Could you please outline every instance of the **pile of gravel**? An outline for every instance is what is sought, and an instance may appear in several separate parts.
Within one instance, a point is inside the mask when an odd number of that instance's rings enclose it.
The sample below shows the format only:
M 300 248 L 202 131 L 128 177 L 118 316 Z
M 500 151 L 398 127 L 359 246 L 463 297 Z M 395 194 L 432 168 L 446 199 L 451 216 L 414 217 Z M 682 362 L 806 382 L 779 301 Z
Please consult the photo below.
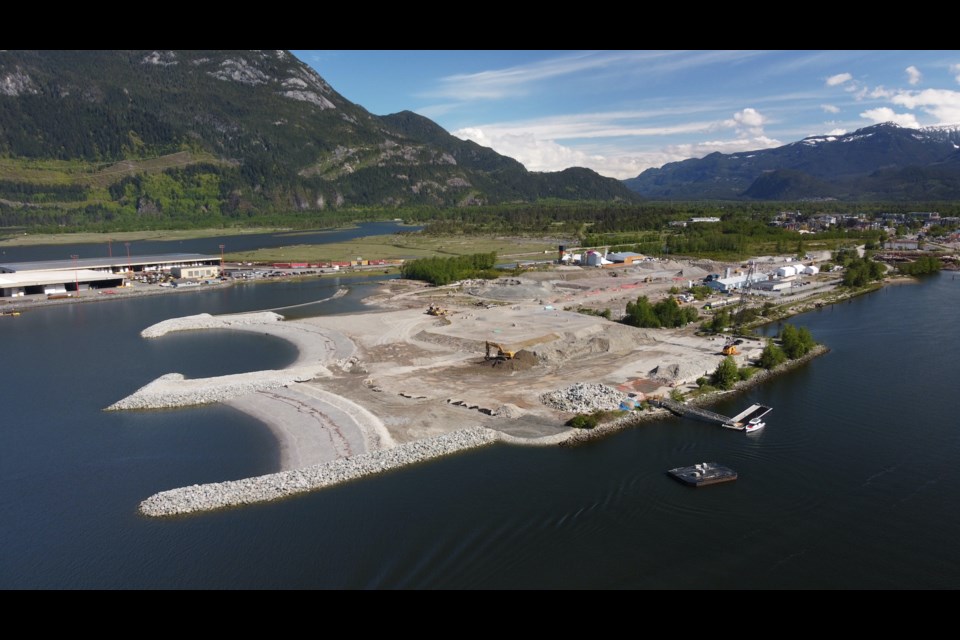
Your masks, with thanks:
M 572 386 L 564 389 L 542 394 L 539 399 L 545 405 L 560 411 L 582 413 L 587 413 L 597 410 L 615 410 L 619 408 L 621 402 L 626 398 L 625 394 L 603 384 L 576 383 Z
M 521 417 L 524 413 L 522 409 L 513 404 L 507 403 L 493 410 L 490 415 L 496 417 L 501 417 L 509 419 L 515 419 Z

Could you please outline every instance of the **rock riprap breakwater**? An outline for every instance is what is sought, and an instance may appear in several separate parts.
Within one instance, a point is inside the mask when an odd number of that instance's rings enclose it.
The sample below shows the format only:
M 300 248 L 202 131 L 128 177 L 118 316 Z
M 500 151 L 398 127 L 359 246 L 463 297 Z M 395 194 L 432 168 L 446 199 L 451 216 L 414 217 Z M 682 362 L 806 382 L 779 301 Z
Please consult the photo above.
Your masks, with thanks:
M 329 372 L 322 364 L 281 370 L 269 370 L 198 379 L 186 379 L 182 374 L 172 373 L 161 376 L 125 398 L 107 407 L 106 410 L 132 410 L 165 409 L 217 403 L 255 392 L 287 387 L 295 383 L 308 381 L 321 376 L 330 376 Z
M 141 336 L 145 338 L 157 338 L 176 331 L 246 327 L 257 325 L 270 324 L 284 320 L 284 316 L 273 312 L 254 312 L 256 313 L 233 314 L 214 316 L 206 313 L 169 319 L 153 325 L 141 331 Z
M 143 501 L 138 508 L 141 514 L 153 517 L 175 516 L 274 501 L 309 492 L 466 450 L 489 445 L 502 439 L 501 433 L 482 427 L 473 427 L 452 432 L 435 437 L 406 443 L 393 448 L 380 450 L 309 467 L 239 480 L 184 487 L 158 493 Z

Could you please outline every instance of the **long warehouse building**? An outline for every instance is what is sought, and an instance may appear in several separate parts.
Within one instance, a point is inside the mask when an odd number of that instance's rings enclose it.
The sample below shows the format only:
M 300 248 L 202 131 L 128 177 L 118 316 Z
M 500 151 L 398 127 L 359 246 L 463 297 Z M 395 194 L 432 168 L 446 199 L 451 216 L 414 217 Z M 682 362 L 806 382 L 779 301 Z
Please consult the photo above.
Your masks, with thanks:
M 152 272 L 169 272 L 178 277 L 195 278 L 214 277 L 220 274 L 220 257 L 203 254 L 180 253 L 127 258 L 89 258 L 0 264 L 0 297 L 18 297 L 37 294 L 56 294 L 81 290 L 121 286 L 125 279 Z

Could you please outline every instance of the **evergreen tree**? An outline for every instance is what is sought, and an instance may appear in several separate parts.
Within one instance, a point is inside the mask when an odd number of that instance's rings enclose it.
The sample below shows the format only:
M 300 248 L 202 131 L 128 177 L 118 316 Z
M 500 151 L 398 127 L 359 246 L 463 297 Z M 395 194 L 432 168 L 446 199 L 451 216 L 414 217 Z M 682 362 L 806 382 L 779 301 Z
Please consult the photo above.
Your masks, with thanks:
M 767 370 L 772 369 L 781 364 L 788 359 L 782 349 L 771 341 L 769 341 L 762 353 L 760 359 L 760 366 Z
M 728 390 L 732 388 L 740 379 L 739 371 L 736 362 L 732 356 L 726 356 L 720 363 L 715 371 L 712 375 L 712 381 L 714 385 L 723 389 Z

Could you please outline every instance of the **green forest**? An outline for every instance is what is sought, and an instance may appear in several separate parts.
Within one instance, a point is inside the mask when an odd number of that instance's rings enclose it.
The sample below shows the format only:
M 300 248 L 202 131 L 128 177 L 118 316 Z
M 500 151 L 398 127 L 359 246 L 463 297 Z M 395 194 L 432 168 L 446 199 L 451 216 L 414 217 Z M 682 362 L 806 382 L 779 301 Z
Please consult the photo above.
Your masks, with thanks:
M 401 266 L 401 273 L 404 278 L 425 281 L 436 286 L 444 285 L 461 280 L 473 278 L 496 278 L 503 274 L 494 269 L 497 257 L 495 252 L 462 256 L 422 258 L 406 262 Z

